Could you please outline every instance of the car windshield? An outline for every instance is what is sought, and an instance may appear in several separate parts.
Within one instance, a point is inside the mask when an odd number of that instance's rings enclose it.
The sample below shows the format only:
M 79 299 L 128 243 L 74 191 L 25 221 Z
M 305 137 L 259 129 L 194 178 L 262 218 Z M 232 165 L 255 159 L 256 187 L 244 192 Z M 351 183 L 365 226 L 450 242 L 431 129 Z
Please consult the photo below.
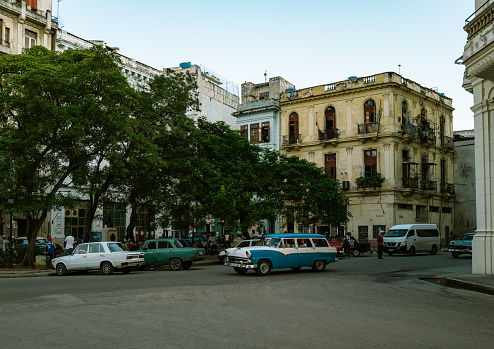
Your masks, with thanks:
M 398 229 L 394 230 L 390 230 L 383 236 L 388 237 L 402 237 L 406 235 L 408 230 L 406 229 Z
M 108 243 L 108 247 L 111 252 L 115 252 L 128 251 L 128 250 L 122 243 L 118 242 L 114 243 Z
M 273 238 L 268 242 L 267 246 L 274 247 L 278 247 L 279 244 L 281 240 L 280 238 Z
M 475 234 L 466 234 L 463 238 L 463 240 L 472 240 L 474 235 Z

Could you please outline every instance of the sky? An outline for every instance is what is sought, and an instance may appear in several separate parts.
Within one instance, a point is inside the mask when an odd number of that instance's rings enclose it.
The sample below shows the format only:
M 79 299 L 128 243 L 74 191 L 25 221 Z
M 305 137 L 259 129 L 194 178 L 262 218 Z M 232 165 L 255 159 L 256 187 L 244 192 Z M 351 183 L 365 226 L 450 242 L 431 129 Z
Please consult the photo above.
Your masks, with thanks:
M 293 84 L 298 89 L 341 81 L 351 76 L 366 76 L 386 72 L 395 72 L 425 87 L 432 88 L 453 99 L 453 130 L 473 129 L 473 96 L 462 88 L 464 66 L 453 64 L 463 53 L 467 35 L 463 28 L 466 18 L 474 12 L 474 0 L 262 0 L 239 1 L 235 0 L 132 0 L 53 0 L 53 15 L 62 18 L 63 30 L 87 40 L 104 40 L 108 46 L 119 48 L 121 54 L 158 69 L 178 66 L 182 61 L 202 65 L 239 85 L 245 81 L 260 83 L 264 81 L 264 72 L 269 77 L 280 76 Z

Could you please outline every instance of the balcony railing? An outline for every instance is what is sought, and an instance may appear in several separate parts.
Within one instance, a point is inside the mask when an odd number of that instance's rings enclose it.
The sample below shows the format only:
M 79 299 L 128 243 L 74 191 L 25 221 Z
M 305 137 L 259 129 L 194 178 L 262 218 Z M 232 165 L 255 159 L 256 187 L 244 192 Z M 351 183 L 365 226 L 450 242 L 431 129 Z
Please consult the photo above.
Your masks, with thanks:
M 449 183 L 442 183 L 441 186 L 441 193 L 453 195 L 455 194 L 455 187 L 453 184 Z
M 418 189 L 418 179 L 416 178 L 403 178 L 402 183 L 403 187 L 406 188 L 411 188 Z
M 379 132 L 379 123 L 375 122 L 370 122 L 366 123 L 359 123 L 358 126 L 358 134 L 366 134 Z
M 424 190 L 437 191 L 437 182 L 435 181 L 424 179 L 422 179 L 421 182 L 421 189 Z
M 318 135 L 318 139 L 321 140 L 325 140 L 334 139 L 338 137 L 339 130 L 337 129 L 328 129 L 324 131 L 319 130 Z
M 293 134 L 291 135 L 286 135 L 282 136 L 282 145 L 287 146 L 289 145 L 302 143 L 302 134 L 295 135 Z
M 445 136 L 442 136 L 441 139 L 441 146 L 447 149 L 453 149 L 454 147 L 454 145 L 453 138 Z
M 401 126 L 402 134 L 406 134 L 415 137 L 417 136 L 417 127 L 416 125 L 406 124 L 402 124 Z

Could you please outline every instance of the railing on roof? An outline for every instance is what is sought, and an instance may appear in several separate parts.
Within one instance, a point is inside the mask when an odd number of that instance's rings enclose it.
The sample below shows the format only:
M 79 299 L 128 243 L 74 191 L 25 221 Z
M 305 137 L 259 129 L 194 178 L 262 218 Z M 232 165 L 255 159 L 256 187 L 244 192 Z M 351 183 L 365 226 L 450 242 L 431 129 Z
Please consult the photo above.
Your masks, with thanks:
M 487 6 L 490 2 L 490 0 L 488 0 L 483 4 L 472 14 L 465 20 L 465 25 L 466 25 L 473 20 L 476 16 L 478 12 L 482 12 Z

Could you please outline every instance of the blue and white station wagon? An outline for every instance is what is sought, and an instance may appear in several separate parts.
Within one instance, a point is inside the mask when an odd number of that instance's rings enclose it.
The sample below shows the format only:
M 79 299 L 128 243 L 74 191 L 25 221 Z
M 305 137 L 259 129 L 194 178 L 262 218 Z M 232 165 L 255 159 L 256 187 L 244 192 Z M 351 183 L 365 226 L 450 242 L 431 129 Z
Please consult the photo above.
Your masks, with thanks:
M 335 247 L 331 247 L 326 239 L 323 235 L 315 234 L 269 234 L 264 236 L 259 244 L 255 246 L 234 249 L 229 251 L 225 262 L 225 266 L 233 267 L 236 272 L 240 274 L 244 274 L 250 269 L 254 269 L 258 275 L 265 276 L 270 274 L 272 269 L 290 268 L 294 270 L 298 270 L 302 267 L 311 267 L 315 271 L 324 271 L 326 264 L 338 261 L 336 257 L 337 251 Z

